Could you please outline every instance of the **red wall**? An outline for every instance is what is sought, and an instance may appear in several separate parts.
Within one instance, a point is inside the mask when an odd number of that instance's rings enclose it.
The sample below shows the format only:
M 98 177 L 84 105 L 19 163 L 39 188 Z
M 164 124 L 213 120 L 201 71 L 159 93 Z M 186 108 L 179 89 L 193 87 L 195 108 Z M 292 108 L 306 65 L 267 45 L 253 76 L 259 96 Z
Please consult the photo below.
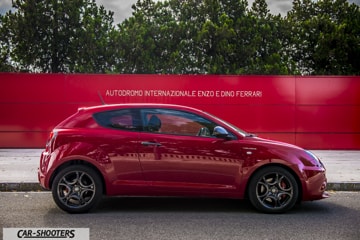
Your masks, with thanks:
M 360 77 L 329 76 L 323 77 L 270 76 L 181 75 L 95 75 L 33 74 L 0 73 L 0 108 L 1 112 L 0 125 L 0 147 L 4 148 L 11 147 L 21 148 L 26 147 L 44 147 L 49 132 L 58 123 L 66 117 L 76 111 L 78 107 L 96 105 L 101 104 L 100 95 L 106 103 L 141 102 L 173 103 L 196 107 L 216 115 L 234 124 L 243 129 L 263 137 L 289 142 L 310 149 L 360 149 Z M 176 95 L 170 96 L 163 96 L 168 93 Z

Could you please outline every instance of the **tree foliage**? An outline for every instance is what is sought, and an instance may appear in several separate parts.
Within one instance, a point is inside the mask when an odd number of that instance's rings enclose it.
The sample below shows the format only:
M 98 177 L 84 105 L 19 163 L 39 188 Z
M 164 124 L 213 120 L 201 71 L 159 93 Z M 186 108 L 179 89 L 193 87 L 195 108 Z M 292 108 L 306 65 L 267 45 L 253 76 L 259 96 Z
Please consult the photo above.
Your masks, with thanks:
M 69 1 L 47 0 L 40 1 L 36 0 L 14 0 L 13 7 L 17 11 L 6 13 L 1 19 L 1 32 L 4 39 L 7 39 L 2 48 L 3 57 L 7 53 L 7 63 L 13 64 L 15 69 L 20 71 L 41 72 L 82 72 L 86 71 L 95 72 L 105 72 L 109 66 L 103 64 L 103 56 L 109 55 L 108 47 L 111 43 L 109 37 L 114 28 L 112 14 L 105 11 L 103 7 L 97 7 L 94 0 L 75 0 Z
M 306 74 L 329 75 L 327 74 L 338 75 L 360 75 L 360 63 L 358 60 L 360 56 L 360 15 L 359 6 L 352 4 L 345 0 L 320 0 L 316 2 L 309 0 L 295 0 L 293 4 L 293 8 L 288 14 L 286 19 L 291 28 L 292 35 L 289 36 L 291 44 L 290 52 L 293 60 L 301 73 Z
M 358 75 L 360 71 L 360 64 L 358 60 L 360 53 L 360 7 L 345 0 L 294 0 L 292 10 L 285 16 L 271 14 L 265 0 L 257 0 L 249 7 L 247 0 L 169 0 L 165 1 L 139 0 L 133 6 L 132 16 L 115 26 L 113 22 L 113 13 L 105 10 L 103 6 L 98 7 L 94 0 L 17 0 L 13 1 L 15 11 L 7 13 L 0 18 L 0 59 L 0 71 L 59 72 L 118 73 L 193 74 L 309 74 Z

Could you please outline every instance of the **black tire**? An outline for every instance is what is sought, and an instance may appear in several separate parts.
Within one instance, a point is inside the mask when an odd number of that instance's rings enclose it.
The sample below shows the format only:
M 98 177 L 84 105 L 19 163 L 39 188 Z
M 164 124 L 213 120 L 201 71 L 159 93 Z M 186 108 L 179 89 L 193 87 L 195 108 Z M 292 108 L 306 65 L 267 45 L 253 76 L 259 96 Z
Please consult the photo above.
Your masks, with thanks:
M 55 177 L 52 186 L 52 195 L 54 200 L 58 207 L 67 212 L 72 213 L 84 213 L 89 211 L 95 207 L 100 201 L 102 197 L 103 190 L 103 186 L 100 177 L 96 171 L 89 167 L 84 165 L 72 165 L 60 171 Z
M 269 213 L 282 213 L 287 211 L 293 208 L 297 201 L 299 194 L 299 188 L 297 182 L 292 174 L 284 168 L 276 166 L 271 166 L 260 170 L 254 174 L 250 181 L 249 185 L 248 190 L 249 199 L 252 205 L 257 209 L 262 212 Z

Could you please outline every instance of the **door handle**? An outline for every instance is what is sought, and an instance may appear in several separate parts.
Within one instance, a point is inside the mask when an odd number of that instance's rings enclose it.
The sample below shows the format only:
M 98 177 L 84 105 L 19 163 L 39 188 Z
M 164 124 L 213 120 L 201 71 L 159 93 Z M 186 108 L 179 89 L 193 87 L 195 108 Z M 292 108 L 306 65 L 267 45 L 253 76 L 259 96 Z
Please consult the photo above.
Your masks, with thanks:
M 161 144 L 157 142 L 150 142 L 144 141 L 146 142 L 141 142 L 142 145 L 147 146 L 161 146 Z

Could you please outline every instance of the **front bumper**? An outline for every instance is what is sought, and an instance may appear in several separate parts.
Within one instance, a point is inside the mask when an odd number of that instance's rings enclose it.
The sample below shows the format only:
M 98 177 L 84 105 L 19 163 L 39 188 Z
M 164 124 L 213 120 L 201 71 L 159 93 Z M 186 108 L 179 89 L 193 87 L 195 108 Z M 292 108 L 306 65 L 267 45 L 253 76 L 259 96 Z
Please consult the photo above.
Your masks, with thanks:
M 305 201 L 317 200 L 329 197 L 329 195 L 326 191 L 327 181 L 326 175 L 326 171 L 325 169 L 321 167 L 322 168 L 312 168 L 304 170 L 304 174 L 306 177 L 303 184 L 303 189 L 304 189 L 303 193 L 302 200 Z

